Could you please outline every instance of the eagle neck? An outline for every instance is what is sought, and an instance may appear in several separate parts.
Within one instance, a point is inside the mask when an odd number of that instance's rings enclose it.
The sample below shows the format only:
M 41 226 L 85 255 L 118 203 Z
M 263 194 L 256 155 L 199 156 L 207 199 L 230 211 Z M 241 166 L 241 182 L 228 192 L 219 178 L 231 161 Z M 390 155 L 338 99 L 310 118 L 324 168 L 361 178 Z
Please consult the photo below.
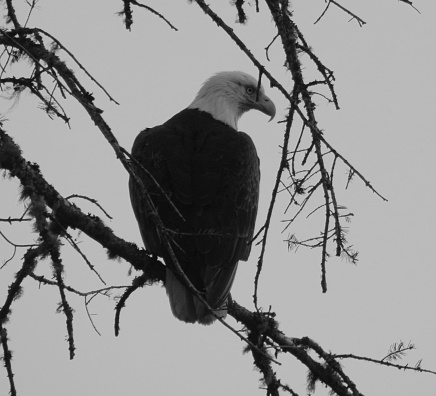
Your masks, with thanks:
M 238 131 L 238 122 L 242 114 L 241 110 L 239 108 L 237 101 L 232 101 L 231 98 L 221 95 L 198 95 L 195 99 L 188 107 L 188 109 L 196 109 L 208 113 L 216 120 L 220 121 Z

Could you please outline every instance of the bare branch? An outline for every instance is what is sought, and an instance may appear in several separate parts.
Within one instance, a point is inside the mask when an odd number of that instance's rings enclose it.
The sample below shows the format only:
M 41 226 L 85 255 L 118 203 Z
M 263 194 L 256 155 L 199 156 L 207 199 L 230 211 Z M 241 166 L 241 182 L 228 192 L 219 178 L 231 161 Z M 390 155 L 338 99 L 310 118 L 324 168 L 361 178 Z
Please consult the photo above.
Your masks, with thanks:
M 414 366 L 405 365 L 401 365 L 385 361 L 357 355 L 351 354 L 341 354 L 339 355 L 331 355 L 336 359 L 351 359 L 365 361 L 390 367 L 395 368 L 402 370 L 409 370 L 417 372 L 427 373 L 436 375 L 436 371 L 421 368 L 420 363 L 421 365 L 421 360 Z
M 70 235 L 64 227 L 55 216 L 51 215 L 49 215 L 52 221 L 57 223 L 57 225 L 61 228 L 62 232 L 60 235 L 66 239 L 69 243 L 79 254 L 83 259 L 87 265 L 90 270 L 96 274 L 96 275 L 103 284 L 106 285 L 106 283 L 87 257 L 86 256 L 82 251 L 71 235 Z
M 29 6 L 29 11 L 26 20 L 24 24 L 24 27 L 26 27 L 30 19 L 30 17 L 37 4 L 39 0 L 31 0 L 31 2 L 27 0 L 26 1 L 26 2 Z
M 119 300 L 116 306 L 115 311 L 115 317 L 114 326 L 115 336 L 119 336 L 120 326 L 120 319 L 121 311 L 125 306 L 125 304 L 130 295 L 139 288 L 144 286 L 147 282 L 147 277 L 146 279 L 145 273 L 134 279 L 131 286 L 127 287 L 124 293 Z
M 98 207 L 106 216 L 107 217 L 112 220 L 113 218 L 107 212 L 98 202 L 98 201 L 92 198 L 87 197 L 87 196 L 77 194 L 73 194 L 71 195 L 66 197 L 65 199 L 69 200 L 75 198 L 80 198 L 88 201 L 92 203 Z
M 242 24 L 245 24 L 247 20 L 247 17 L 243 8 L 244 2 L 244 0 L 233 0 L 233 1 L 238 13 L 238 22 Z
M 10 216 L 6 219 L 0 218 L 0 222 L 9 222 L 7 223 L 12 224 L 14 222 L 26 222 L 31 221 L 31 218 L 24 218 L 24 216 L 20 218 L 11 218 Z
M 10 313 L 10 308 L 14 300 L 20 297 L 22 290 L 21 285 L 25 278 L 32 272 L 36 265 L 36 258 L 41 255 L 45 247 L 41 245 L 36 248 L 29 248 L 24 257 L 23 264 L 21 268 L 17 273 L 14 280 L 11 284 L 8 289 L 8 293 L 4 304 L 0 309 L 0 326 L 2 326 L 7 320 Z
M 151 258 L 146 252 L 139 250 L 135 244 L 128 243 L 114 235 L 111 229 L 104 225 L 102 221 L 97 217 L 83 214 L 76 206 L 64 198 L 44 179 L 39 170 L 26 161 L 21 155 L 20 150 L 9 135 L 0 128 L 0 167 L 10 172 L 11 176 L 17 177 L 25 190 L 28 185 L 32 186 L 33 191 L 42 196 L 49 207 L 56 212 L 57 219 L 61 219 L 63 226 L 68 226 L 74 229 L 79 229 L 96 241 L 109 251 L 113 257 L 119 256 L 130 262 L 137 269 L 146 272 L 152 281 L 162 281 L 165 277 L 165 272 L 163 264 L 156 260 Z
M 131 26 L 133 23 L 133 16 L 130 5 L 132 4 L 145 9 L 152 13 L 156 15 L 161 19 L 165 21 L 173 30 L 178 31 L 178 29 L 171 23 L 160 13 L 152 8 L 146 5 L 139 3 L 135 0 L 123 0 L 124 4 L 123 12 L 118 13 L 125 16 L 125 20 L 126 28 L 131 31 Z
M 331 388 L 337 395 L 344 396 L 362 396 L 353 383 L 345 374 L 339 364 L 314 341 L 306 337 L 300 339 L 288 337 L 279 330 L 278 323 L 273 319 L 274 314 L 269 313 L 251 312 L 247 310 L 233 301 L 229 309 L 229 313 L 238 321 L 242 323 L 249 329 L 262 329 L 261 334 L 267 337 L 280 351 L 291 354 L 307 367 L 313 373 L 316 378 Z M 310 356 L 310 350 L 312 350 L 323 360 L 323 364 Z
M 361 28 L 362 26 L 366 24 L 366 22 L 343 6 L 334 0 L 328 0 L 328 3 L 325 9 L 321 15 L 315 22 L 314 24 L 316 24 L 325 14 L 330 4 L 333 4 L 339 8 L 352 17 L 351 21 L 352 20 L 355 19 Z M 401 1 L 403 0 L 399 0 Z
M 52 264 L 54 269 L 54 273 L 57 283 L 61 298 L 61 302 L 58 308 L 58 311 L 63 311 L 65 315 L 66 319 L 66 325 L 68 334 L 67 341 L 68 339 L 70 357 L 71 361 L 75 355 L 75 349 L 73 331 L 73 310 L 69 304 L 66 298 L 65 291 L 65 287 L 62 274 L 64 270 L 59 251 L 52 249 L 50 253 L 52 260 Z
M 275 184 L 272 191 L 272 195 L 266 218 L 265 222 L 262 228 L 263 232 L 261 252 L 257 264 L 257 269 L 254 282 L 254 288 L 253 301 L 257 310 L 258 308 L 258 286 L 260 275 L 262 269 L 264 256 L 265 255 L 268 233 L 273 211 L 277 196 L 282 174 L 287 165 L 286 159 L 288 150 L 289 137 L 294 118 L 295 111 L 295 107 L 292 102 L 288 115 L 283 144 L 282 149 L 280 164 L 277 172 Z
M 15 9 L 12 3 L 12 0 L 6 0 L 7 12 L 7 23 L 12 22 L 12 25 L 13 23 L 15 29 L 17 29 L 21 27 L 20 23 L 18 21 L 16 14 Z
M 269 50 L 272 45 L 279 36 L 278 34 L 277 34 L 268 45 L 269 46 L 265 47 L 265 55 L 267 60 L 270 61 L 269 56 Z
M 409 5 L 414 9 L 420 14 L 422 13 L 413 5 L 412 1 L 408 0 L 398 0 L 401 2 L 405 3 Z
M 68 285 L 64 284 L 64 289 L 72 293 L 80 296 L 85 297 L 91 296 L 99 294 L 99 295 L 103 295 L 109 291 L 119 289 L 125 289 L 130 286 L 109 286 L 102 288 L 85 292 L 80 291 Z M 34 274 L 30 272 L 29 277 L 33 278 L 36 281 L 45 285 L 47 285 L 59 287 L 57 282 L 48 279 L 43 276 Z
M 58 40 L 53 36 L 47 32 L 39 28 L 34 29 L 34 30 L 43 34 L 50 38 L 56 45 L 67 53 L 79 67 L 82 71 L 83 70 L 88 77 L 107 95 L 110 100 L 119 105 L 119 104 L 107 91 L 87 70 L 69 50 Z M 32 32 L 33 28 L 28 31 Z
M 9 381 L 10 393 L 11 396 L 16 396 L 17 394 L 14 379 L 14 373 L 13 375 L 11 360 L 12 362 L 12 353 L 9 348 L 8 341 L 7 330 L 0 324 L 0 342 L 2 346 L 3 352 L 3 359 Z

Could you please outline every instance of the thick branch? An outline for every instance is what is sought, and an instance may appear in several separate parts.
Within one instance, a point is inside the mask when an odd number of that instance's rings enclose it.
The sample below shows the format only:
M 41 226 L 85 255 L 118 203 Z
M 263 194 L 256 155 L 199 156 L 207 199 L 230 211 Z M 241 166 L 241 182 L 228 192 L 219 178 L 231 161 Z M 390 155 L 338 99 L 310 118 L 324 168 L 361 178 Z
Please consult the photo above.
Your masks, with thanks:
M 322 355 L 323 351 L 315 342 L 306 337 L 300 339 L 288 337 L 278 329 L 278 324 L 272 318 L 272 314 L 265 314 L 253 313 L 233 301 L 229 309 L 229 314 L 233 316 L 236 320 L 242 323 L 249 329 L 254 329 L 263 328 L 263 334 L 271 340 L 282 352 L 286 352 L 291 354 L 306 366 L 314 376 L 332 389 L 337 395 L 344 396 L 363 396 L 356 389 L 352 389 L 353 384 L 343 372 L 341 367 L 337 364 L 336 367 L 332 361 L 331 356 L 326 354 Z M 309 349 L 314 350 L 324 361 L 324 363 L 320 363 L 310 356 Z
M 76 206 L 61 196 L 44 178 L 36 165 L 25 161 L 21 154 L 19 147 L 15 144 L 10 136 L 4 131 L 0 129 L 0 168 L 10 171 L 10 175 L 18 178 L 24 188 L 33 190 L 36 194 L 42 196 L 49 207 L 55 212 L 58 219 L 61 219 L 63 225 L 75 229 L 79 229 L 107 249 L 112 256 L 118 256 L 129 262 L 138 270 L 145 271 L 151 280 L 162 281 L 165 279 L 165 270 L 163 264 L 152 258 L 143 251 L 139 250 L 137 246 L 122 239 L 116 236 L 110 228 L 104 225 L 103 221 L 98 216 L 86 215 Z

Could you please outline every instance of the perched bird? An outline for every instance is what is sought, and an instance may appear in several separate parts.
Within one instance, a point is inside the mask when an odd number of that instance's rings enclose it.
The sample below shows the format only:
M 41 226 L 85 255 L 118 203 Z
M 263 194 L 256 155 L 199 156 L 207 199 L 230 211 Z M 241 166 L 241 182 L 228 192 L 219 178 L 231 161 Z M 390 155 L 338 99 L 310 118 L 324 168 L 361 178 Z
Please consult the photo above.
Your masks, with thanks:
M 132 155 L 143 167 L 138 172 L 159 215 L 177 260 L 186 276 L 219 317 L 225 317 L 227 302 L 239 260 L 247 261 L 250 253 L 258 205 L 260 172 L 259 161 L 254 144 L 248 135 L 237 130 L 238 119 L 246 112 L 254 108 L 274 118 L 276 105 L 265 95 L 263 87 L 258 90 L 258 81 L 246 73 L 238 71 L 216 73 L 205 82 L 190 105 L 163 124 L 143 131 L 137 136 L 132 149 Z M 210 324 L 215 320 L 203 303 L 186 288 L 178 275 L 161 233 L 147 208 L 146 198 L 132 178 L 129 183 L 131 201 L 145 247 L 151 253 L 163 258 L 167 267 L 165 285 L 173 314 L 180 320 L 191 323 Z

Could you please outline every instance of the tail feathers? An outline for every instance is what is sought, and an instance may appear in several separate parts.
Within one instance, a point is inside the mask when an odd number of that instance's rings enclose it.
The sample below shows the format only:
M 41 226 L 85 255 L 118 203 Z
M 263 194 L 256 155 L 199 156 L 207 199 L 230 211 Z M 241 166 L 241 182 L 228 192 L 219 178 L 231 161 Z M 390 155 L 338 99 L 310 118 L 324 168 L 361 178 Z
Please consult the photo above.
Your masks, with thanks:
M 195 323 L 197 322 L 206 325 L 212 324 L 215 321 L 216 317 L 210 313 L 204 305 L 197 297 L 193 296 L 189 290 L 180 282 L 171 270 L 167 269 L 166 272 L 166 289 L 169 299 L 172 312 L 175 317 L 180 320 L 189 323 Z M 224 305 L 213 311 L 219 317 L 224 319 L 227 314 L 227 310 Z

